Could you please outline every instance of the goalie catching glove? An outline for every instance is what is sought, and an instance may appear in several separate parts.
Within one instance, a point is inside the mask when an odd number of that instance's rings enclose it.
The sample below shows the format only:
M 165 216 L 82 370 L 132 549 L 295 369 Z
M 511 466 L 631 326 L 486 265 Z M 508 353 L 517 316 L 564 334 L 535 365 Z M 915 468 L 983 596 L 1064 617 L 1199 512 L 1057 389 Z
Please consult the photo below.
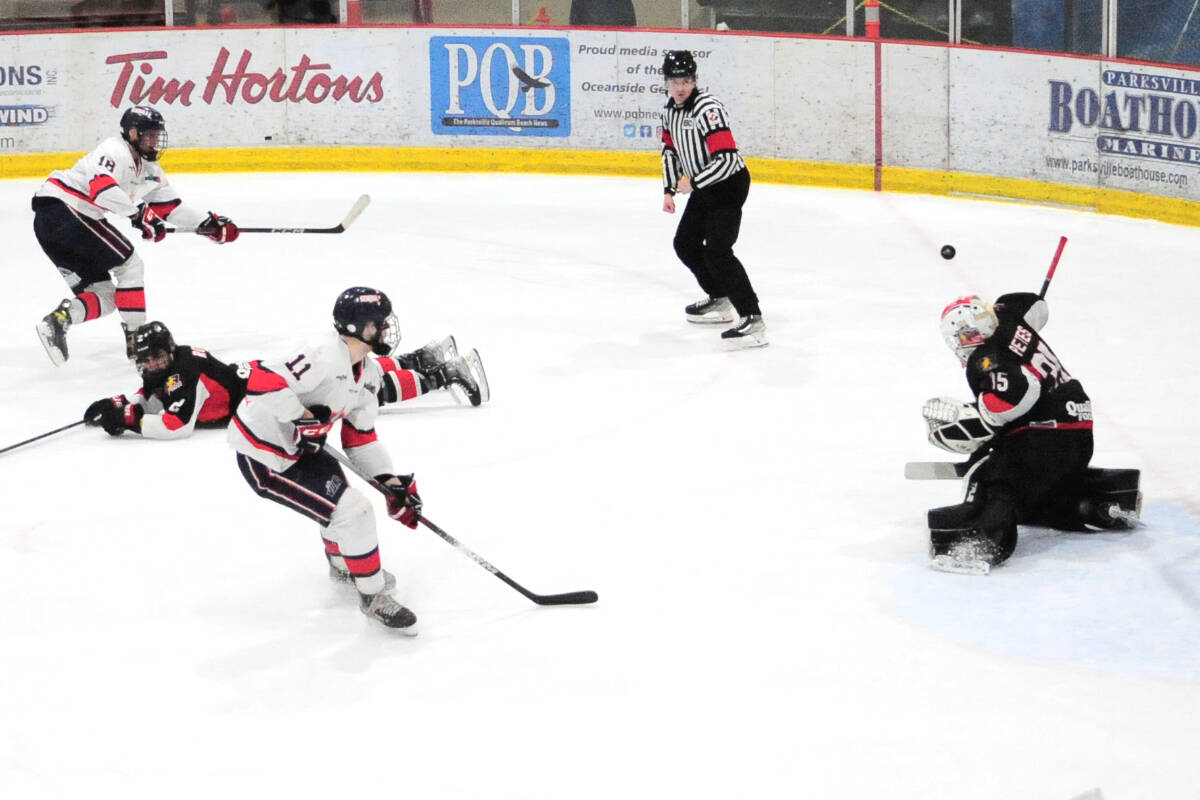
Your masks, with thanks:
M 238 238 L 240 231 L 237 225 L 228 218 L 210 211 L 207 216 L 196 229 L 198 233 L 211 239 L 219 244 L 233 242 Z
M 392 518 L 411 528 L 416 528 L 422 509 L 422 502 L 417 490 L 414 475 L 393 475 L 384 473 L 374 477 L 388 492 L 386 497 L 388 514 Z M 390 483 L 394 478 L 396 482 Z
M 994 431 L 984 422 L 973 404 L 961 402 L 951 398 L 938 397 L 928 400 L 921 410 L 928 426 L 928 437 L 930 442 L 941 449 L 960 454 L 971 454 L 993 437 Z

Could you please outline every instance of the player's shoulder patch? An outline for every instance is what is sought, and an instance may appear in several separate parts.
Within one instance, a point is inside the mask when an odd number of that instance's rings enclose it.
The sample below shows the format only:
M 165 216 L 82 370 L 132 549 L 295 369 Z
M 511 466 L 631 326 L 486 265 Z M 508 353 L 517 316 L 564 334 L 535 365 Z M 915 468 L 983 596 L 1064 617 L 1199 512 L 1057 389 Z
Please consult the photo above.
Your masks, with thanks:
M 169 395 L 183 387 L 184 385 L 179 373 L 174 373 L 167 378 L 164 387 L 165 393 Z

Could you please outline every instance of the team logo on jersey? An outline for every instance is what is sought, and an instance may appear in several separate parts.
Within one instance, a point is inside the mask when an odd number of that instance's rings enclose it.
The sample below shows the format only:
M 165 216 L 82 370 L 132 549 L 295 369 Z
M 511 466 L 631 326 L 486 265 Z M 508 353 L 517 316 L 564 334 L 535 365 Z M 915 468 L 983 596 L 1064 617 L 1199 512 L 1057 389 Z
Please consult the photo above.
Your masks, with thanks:
M 981 359 L 980 364 L 980 369 L 985 372 L 993 369 L 997 366 L 995 361 L 986 356 Z
M 165 393 L 169 395 L 170 394 L 184 385 L 178 373 L 167 377 L 165 384 Z
M 571 131 L 571 103 L 570 43 L 566 37 L 507 37 L 435 36 L 430 39 L 430 83 L 431 123 L 434 134 L 455 135 L 533 136 L 567 137 Z

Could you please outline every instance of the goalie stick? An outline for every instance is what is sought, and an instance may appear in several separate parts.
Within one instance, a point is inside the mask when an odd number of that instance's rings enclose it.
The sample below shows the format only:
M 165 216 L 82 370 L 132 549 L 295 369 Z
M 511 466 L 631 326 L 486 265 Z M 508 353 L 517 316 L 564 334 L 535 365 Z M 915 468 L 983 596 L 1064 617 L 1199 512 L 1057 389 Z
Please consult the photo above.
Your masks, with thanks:
M 370 196 L 365 194 L 358 198 L 341 222 L 331 227 L 238 227 L 239 233 L 285 233 L 308 234 L 339 234 L 345 232 L 364 210 L 370 202 Z M 195 233 L 203 235 L 198 229 L 169 229 L 167 233 Z
M 541 605 L 566 605 L 589 604 L 598 602 L 598 593 L 589 590 L 546 595 L 533 593 L 509 577 L 483 558 L 426 518 L 418 514 L 419 522 L 466 555 L 480 566 L 536 604 Z M 386 496 L 391 496 L 392 492 L 373 477 L 360 470 L 346 455 L 327 445 L 323 449 L 351 472 L 370 484 L 375 489 Z
M 969 462 L 907 462 L 904 466 L 904 477 L 909 480 L 931 480 L 960 479 L 966 475 Z
M 1039 293 L 1039 298 L 1044 299 L 1049 287 L 1051 279 L 1054 275 L 1063 251 L 1068 240 L 1066 236 L 1061 236 L 1057 248 L 1053 257 L 1042 287 Z

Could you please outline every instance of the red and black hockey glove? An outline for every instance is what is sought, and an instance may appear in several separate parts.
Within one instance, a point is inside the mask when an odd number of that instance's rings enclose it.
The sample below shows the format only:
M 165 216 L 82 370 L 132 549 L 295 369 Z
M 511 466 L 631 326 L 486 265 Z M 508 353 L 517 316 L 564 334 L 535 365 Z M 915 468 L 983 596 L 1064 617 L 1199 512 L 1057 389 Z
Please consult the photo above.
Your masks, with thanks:
M 149 204 L 141 204 L 136 212 L 130 217 L 133 227 L 141 231 L 143 239 L 157 242 L 162 240 L 167 234 L 167 228 L 164 220 Z
M 205 236 L 220 244 L 232 242 L 238 238 L 240 231 L 237 225 L 228 218 L 210 211 L 206 217 L 197 228 L 197 233 Z
M 101 427 L 111 436 L 119 436 L 127 430 L 140 432 L 140 423 L 144 413 L 143 406 L 130 402 L 123 394 L 93 402 L 85 411 L 84 420 L 86 424 Z
M 333 426 L 332 412 L 329 407 L 322 405 L 315 405 L 307 410 L 314 415 L 310 418 L 302 418 L 292 421 L 295 427 L 296 445 L 301 454 L 314 454 L 322 450 L 326 438 Z
M 387 503 L 388 515 L 392 518 L 411 528 L 416 528 L 422 509 L 422 502 L 417 490 L 414 475 L 399 475 L 381 474 L 374 477 L 390 492 L 386 497 Z M 394 478 L 400 483 L 387 483 Z

